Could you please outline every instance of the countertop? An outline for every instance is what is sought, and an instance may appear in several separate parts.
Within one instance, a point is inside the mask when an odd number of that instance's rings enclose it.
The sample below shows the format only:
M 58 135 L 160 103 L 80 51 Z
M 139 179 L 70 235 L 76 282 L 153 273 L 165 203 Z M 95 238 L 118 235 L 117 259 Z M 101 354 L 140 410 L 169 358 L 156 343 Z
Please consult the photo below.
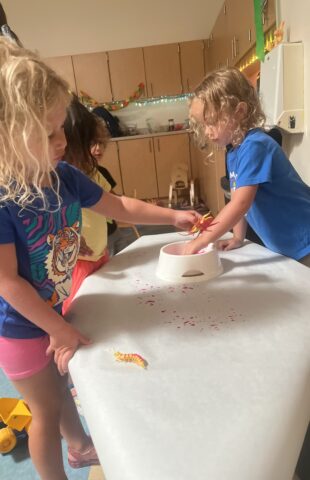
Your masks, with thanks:
M 112 141 L 117 141 L 130 140 L 146 138 L 158 137 L 163 136 L 167 136 L 183 134 L 187 134 L 191 132 L 190 129 L 182 129 L 184 130 L 168 131 L 164 132 L 148 133 L 134 135 L 118 137 L 113 137 L 109 140 Z

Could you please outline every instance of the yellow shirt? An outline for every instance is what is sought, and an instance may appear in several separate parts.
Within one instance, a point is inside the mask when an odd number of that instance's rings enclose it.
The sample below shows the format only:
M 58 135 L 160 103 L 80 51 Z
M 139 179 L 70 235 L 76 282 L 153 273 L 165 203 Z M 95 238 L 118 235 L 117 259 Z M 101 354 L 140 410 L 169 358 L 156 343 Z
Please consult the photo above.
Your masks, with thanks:
M 94 253 L 90 257 L 90 255 L 85 256 L 79 255 L 78 259 L 96 262 L 98 260 L 102 257 L 107 246 L 107 221 L 105 217 L 87 208 L 82 208 L 82 229 L 81 234 L 85 239 L 87 246 L 91 248 Z M 91 178 L 91 179 L 106 191 L 111 191 L 111 186 L 98 170 Z

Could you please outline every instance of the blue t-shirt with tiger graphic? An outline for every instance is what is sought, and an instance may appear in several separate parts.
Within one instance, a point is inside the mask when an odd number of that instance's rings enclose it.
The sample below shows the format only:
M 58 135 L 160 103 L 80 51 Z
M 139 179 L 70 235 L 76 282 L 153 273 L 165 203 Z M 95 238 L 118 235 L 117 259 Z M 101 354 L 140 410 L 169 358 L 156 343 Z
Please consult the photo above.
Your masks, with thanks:
M 1 204 L 1 192 L 0 196 L 0 244 L 14 243 L 16 248 L 18 274 L 30 283 L 47 303 L 59 313 L 61 313 L 62 303 L 70 294 L 72 272 L 76 263 L 79 249 L 81 224 L 81 207 L 86 208 L 96 204 L 101 198 L 103 190 L 77 169 L 65 162 L 60 162 L 56 170 L 60 181 L 59 192 L 61 199 L 60 209 L 56 207 L 58 200 L 52 189 L 44 189 L 50 207 L 47 211 L 40 208 L 42 201 L 38 200 L 29 208 L 23 209 L 12 203 Z M 15 310 L 4 298 L 0 297 L 0 336 L 15 338 L 34 338 L 44 335 L 44 331 L 32 323 Z

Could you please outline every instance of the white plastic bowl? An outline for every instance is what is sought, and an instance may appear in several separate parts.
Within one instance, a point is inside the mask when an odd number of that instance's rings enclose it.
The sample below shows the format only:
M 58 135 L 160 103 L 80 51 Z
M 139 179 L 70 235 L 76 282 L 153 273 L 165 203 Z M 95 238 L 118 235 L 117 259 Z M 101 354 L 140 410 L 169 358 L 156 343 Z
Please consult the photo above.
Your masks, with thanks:
M 199 282 L 208 280 L 217 276 L 222 273 L 223 270 L 221 262 L 214 244 L 210 244 L 203 250 L 197 254 L 189 255 L 182 255 L 180 254 L 186 242 L 175 242 L 161 247 L 156 273 L 159 278 L 163 280 L 178 283 Z

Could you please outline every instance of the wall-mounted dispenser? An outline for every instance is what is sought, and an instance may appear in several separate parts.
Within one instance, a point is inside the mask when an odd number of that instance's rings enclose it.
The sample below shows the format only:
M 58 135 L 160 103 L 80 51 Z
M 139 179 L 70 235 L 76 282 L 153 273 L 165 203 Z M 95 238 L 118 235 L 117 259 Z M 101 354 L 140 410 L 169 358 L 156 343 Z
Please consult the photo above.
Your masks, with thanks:
M 260 80 L 260 96 L 263 108 L 267 118 L 266 125 L 271 126 L 275 125 L 288 132 L 293 133 L 302 133 L 304 130 L 304 74 L 303 43 L 282 43 L 269 52 L 265 57 L 265 61 L 261 63 Z

